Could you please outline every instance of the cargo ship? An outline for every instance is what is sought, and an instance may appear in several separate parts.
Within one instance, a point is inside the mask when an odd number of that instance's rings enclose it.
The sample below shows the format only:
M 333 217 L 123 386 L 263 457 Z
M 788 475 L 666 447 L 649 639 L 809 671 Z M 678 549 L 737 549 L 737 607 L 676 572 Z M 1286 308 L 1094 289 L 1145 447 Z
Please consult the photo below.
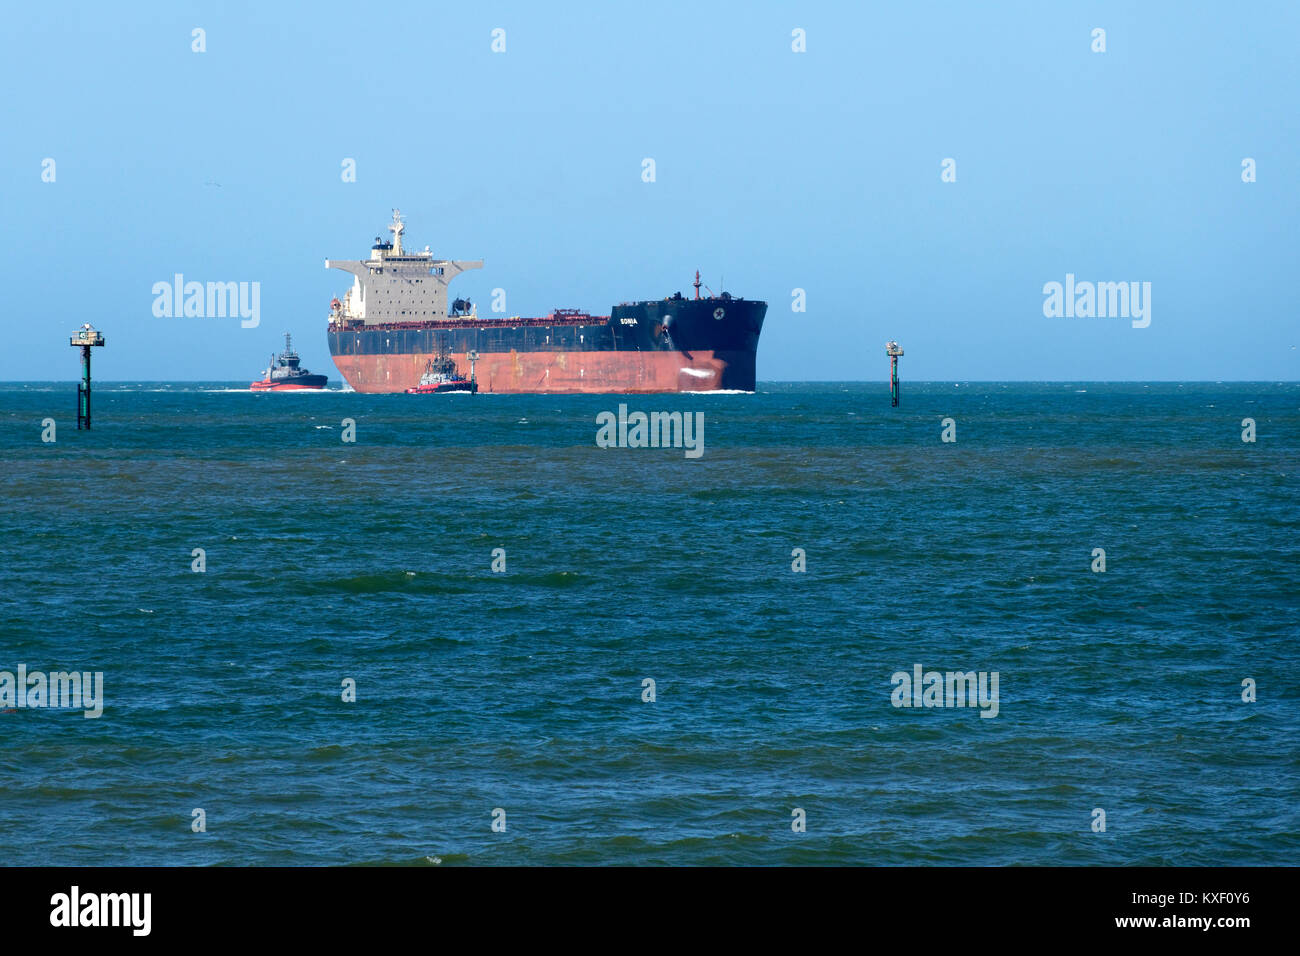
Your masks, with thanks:
M 327 376 L 313 373 L 300 367 L 300 358 L 292 347 L 290 334 L 285 332 L 285 350 L 278 356 L 273 355 L 262 379 L 251 383 L 250 390 L 259 391 L 319 390 L 326 388 Z
M 376 237 L 368 260 L 325 260 L 326 267 L 351 273 L 354 283 L 342 298 L 331 301 L 328 325 L 329 350 L 340 373 L 357 393 L 391 393 L 412 390 L 440 355 L 462 368 L 476 352 L 475 390 L 486 393 L 648 393 L 729 390 L 751 392 L 755 389 L 755 358 L 767 303 L 722 293 L 703 296 L 697 271 L 694 298 L 681 295 L 614 305 L 608 315 L 594 315 L 575 309 L 556 309 L 540 317 L 479 317 L 475 303 L 465 298 L 447 299 L 449 282 L 465 271 L 483 268 L 483 261 L 438 259 L 428 248 L 412 253 L 403 248 L 404 221 L 394 209 L 389 242 Z

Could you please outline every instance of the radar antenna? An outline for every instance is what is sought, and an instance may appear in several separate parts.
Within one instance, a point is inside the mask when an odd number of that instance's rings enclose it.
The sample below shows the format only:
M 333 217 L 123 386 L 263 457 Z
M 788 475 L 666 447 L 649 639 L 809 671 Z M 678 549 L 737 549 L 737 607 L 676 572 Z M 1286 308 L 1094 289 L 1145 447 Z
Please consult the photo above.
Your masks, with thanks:
M 400 256 L 403 254 L 401 237 L 404 230 L 404 224 L 399 209 L 393 208 L 393 222 L 387 227 L 394 235 L 394 244 L 393 255 Z

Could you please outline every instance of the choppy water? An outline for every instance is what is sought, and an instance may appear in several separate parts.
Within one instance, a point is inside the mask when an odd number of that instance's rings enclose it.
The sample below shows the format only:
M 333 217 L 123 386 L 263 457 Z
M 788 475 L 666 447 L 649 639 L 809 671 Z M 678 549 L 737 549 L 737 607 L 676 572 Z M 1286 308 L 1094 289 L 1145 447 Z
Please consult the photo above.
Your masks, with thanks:
M 104 716 L 28 708 L 0 714 L 0 841 L 11 864 L 588 863 L 1294 864 L 1300 844 L 1300 693 L 1296 683 L 1300 611 L 1300 385 L 907 384 L 898 410 L 880 385 L 765 385 L 757 395 L 643 397 L 252 395 L 214 386 L 98 385 L 93 433 L 74 431 L 74 385 L 0 385 L 0 669 L 104 671 Z M 704 411 L 706 454 L 694 462 L 675 449 L 597 449 L 595 415 L 622 402 L 634 409 Z M 1000 710 L 893 708 L 890 675 L 913 668 L 999 672 Z M 43 417 L 57 419 L 57 443 L 41 443 Z M 1258 421 L 1258 442 L 1241 441 L 1242 418 Z M 192 809 L 206 810 L 207 833 L 191 833 Z M 791 832 L 792 808 L 806 810 L 807 833 Z M 940 442 L 941 418 L 951 416 L 958 441 Z M 191 572 L 192 549 L 206 549 L 206 573 Z M 792 548 L 806 550 L 807 572 L 792 573 Z M 356 443 L 341 442 L 343 418 L 356 419 Z M 506 574 L 489 568 L 496 547 L 506 549 Z M 1106 810 L 1106 833 L 1092 833 L 1093 808 Z M 1241 701 L 1245 678 L 1257 681 L 1258 702 Z M 1107 572 L 1090 571 L 1096 547 L 1106 549 Z M 341 701 L 343 679 L 356 680 L 357 702 Z M 657 701 L 642 702 L 642 679 L 655 679 Z M 490 829 L 496 807 L 506 809 L 506 833 Z

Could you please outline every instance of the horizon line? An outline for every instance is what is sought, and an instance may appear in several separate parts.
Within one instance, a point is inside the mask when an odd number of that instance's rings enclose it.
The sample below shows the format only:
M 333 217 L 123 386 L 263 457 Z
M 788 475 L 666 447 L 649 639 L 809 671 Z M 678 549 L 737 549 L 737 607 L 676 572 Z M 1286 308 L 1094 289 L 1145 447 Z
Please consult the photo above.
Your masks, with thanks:
M 964 379 L 904 380 L 904 384 L 921 385 L 948 384 L 1300 384 L 1300 379 L 1233 379 Z M 240 384 L 246 379 L 93 379 L 96 384 Z M 757 381 L 756 385 L 827 384 L 853 384 L 890 386 L 888 379 L 773 379 Z M 0 385 L 51 384 L 79 384 L 80 378 L 68 379 L 44 379 L 0 380 Z M 672 392 L 654 393 L 625 393 L 611 391 L 591 394 L 681 394 Z M 518 394 L 564 394 L 559 392 L 517 393 Z M 337 379 L 327 378 L 327 382 L 345 382 L 342 378 Z M 704 391 L 692 394 L 708 394 Z

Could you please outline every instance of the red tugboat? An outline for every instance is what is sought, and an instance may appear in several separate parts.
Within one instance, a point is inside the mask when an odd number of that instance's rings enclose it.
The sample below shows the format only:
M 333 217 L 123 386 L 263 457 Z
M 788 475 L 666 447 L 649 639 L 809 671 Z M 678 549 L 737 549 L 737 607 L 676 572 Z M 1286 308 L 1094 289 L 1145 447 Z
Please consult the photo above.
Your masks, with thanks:
M 418 384 L 405 390 L 406 394 L 427 394 L 457 392 L 475 393 L 478 389 L 477 382 L 472 379 L 466 379 L 457 369 L 455 362 L 450 356 L 447 349 L 443 348 L 436 359 L 429 359 Z
M 263 379 L 250 384 L 250 391 L 321 390 L 325 388 L 328 380 L 326 375 L 313 374 L 299 366 L 299 356 L 292 350 L 290 334 L 285 332 L 286 349 L 278 357 L 272 356 L 270 366 L 265 370 Z

